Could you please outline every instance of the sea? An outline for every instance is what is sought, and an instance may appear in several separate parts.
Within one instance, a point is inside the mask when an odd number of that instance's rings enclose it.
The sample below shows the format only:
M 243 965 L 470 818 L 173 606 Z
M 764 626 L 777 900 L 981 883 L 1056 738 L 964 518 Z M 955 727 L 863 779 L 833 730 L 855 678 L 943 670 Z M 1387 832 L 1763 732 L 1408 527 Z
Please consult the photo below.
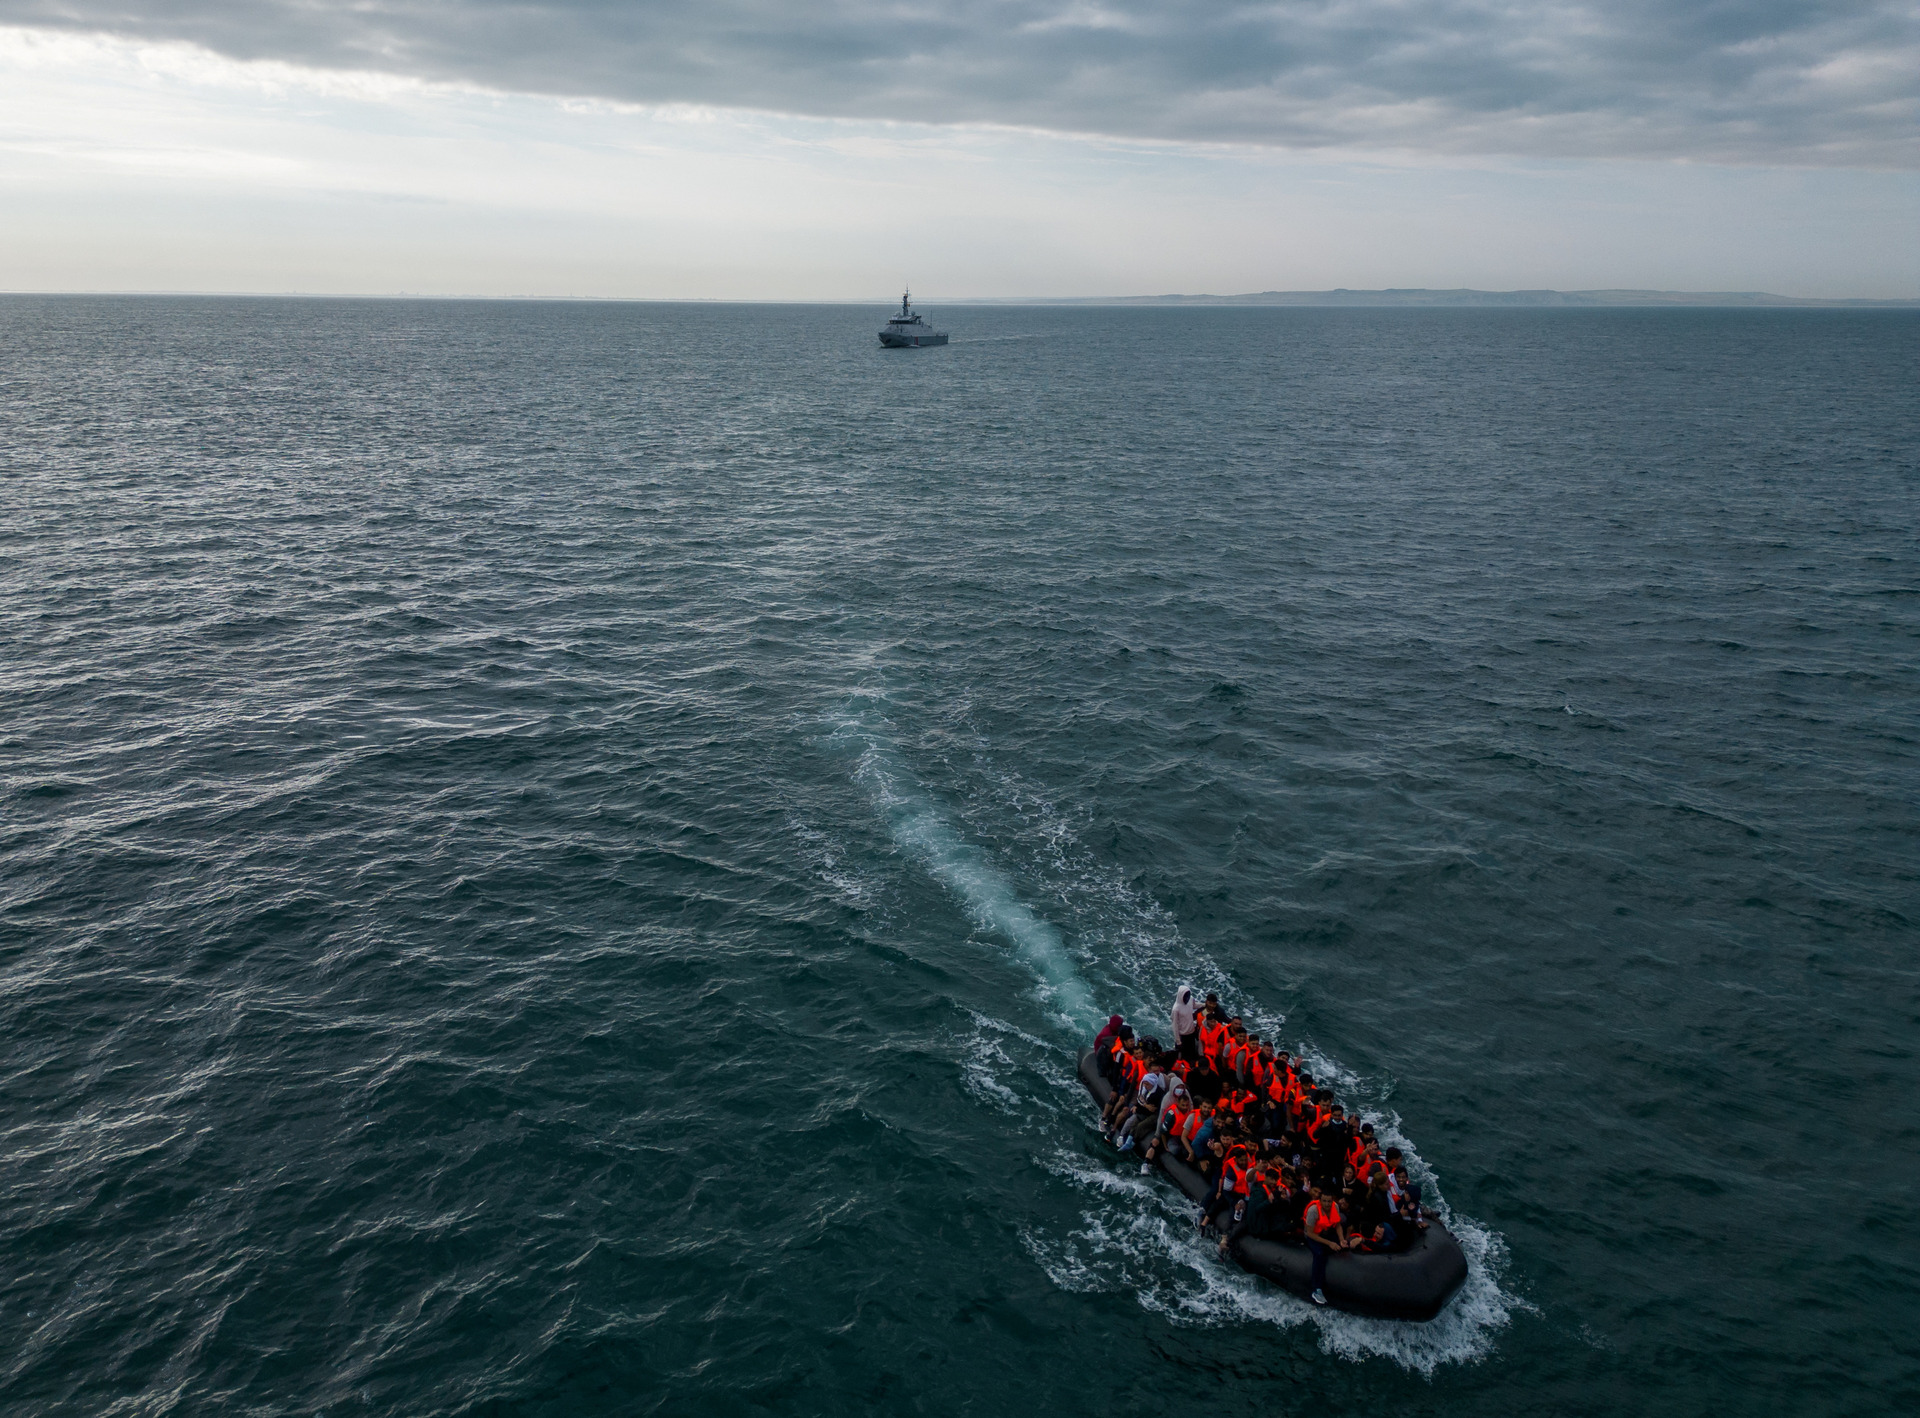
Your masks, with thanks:
M 1858 310 L 1367 310 L 961 306 L 928 310 L 949 347 L 883 351 L 874 306 L 8 296 L 0 304 L 0 1411 L 8 1415 L 468 1415 L 1895 1414 L 1920 1404 L 1920 313 Z M 1215 1258 L 1178 1191 L 1104 1148 L 1075 1056 L 1111 1010 L 1158 1034 L 1180 984 L 1209 991 L 1296 1051 L 1402 1148 L 1470 1259 L 1465 1289 L 1427 1324 L 1325 1313 Z

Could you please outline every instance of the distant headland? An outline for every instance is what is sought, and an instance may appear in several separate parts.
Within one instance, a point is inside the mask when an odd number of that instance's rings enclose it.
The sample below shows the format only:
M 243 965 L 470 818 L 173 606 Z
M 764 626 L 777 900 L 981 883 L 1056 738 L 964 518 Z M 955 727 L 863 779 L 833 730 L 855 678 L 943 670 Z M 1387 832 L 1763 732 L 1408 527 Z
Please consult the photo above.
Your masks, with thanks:
M 1320 291 L 1269 291 L 1233 295 L 1181 294 L 1112 297 L 999 299 L 948 303 L 983 304 L 1229 306 L 1422 307 L 1537 307 L 1920 308 L 1920 299 L 1800 298 L 1761 292 L 1697 292 L 1631 289 L 1490 291 L 1466 288 L 1450 289 L 1400 288 L 1365 290 L 1339 288 Z

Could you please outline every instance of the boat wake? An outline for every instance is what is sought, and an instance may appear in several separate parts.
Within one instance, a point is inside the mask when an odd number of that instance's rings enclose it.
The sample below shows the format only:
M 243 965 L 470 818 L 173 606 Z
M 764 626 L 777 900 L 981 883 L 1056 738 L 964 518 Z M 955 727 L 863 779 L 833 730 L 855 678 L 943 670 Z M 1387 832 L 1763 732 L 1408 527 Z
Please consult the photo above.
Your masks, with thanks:
M 861 746 L 854 778 L 869 790 L 885 818 L 891 836 L 958 900 L 976 927 L 1005 939 L 1036 980 L 1036 997 L 1053 1017 L 1071 1029 L 1082 1029 L 1097 1013 L 1092 991 L 1066 948 L 1060 930 L 1027 907 L 1008 878 L 995 867 L 985 852 L 958 833 L 938 806 L 898 764 L 892 746 L 864 716 L 843 721 L 837 735 Z
M 831 726 L 829 740 L 858 753 L 853 778 L 868 791 L 893 841 L 954 896 L 977 929 L 1005 940 L 1033 980 L 1033 995 L 1057 1030 L 1047 1038 L 976 1010 L 951 1042 L 963 1086 L 980 1105 L 1006 1115 L 1011 1130 L 1034 1138 L 1036 1160 L 1072 1193 L 1079 1223 L 1068 1228 L 1037 1222 L 1021 1231 L 1021 1242 L 1054 1283 L 1069 1291 L 1130 1292 L 1146 1308 L 1180 1324 L 1314 1324 L 1322 1351 L 1350 1360 L 1384 1358 L 1417 1373 L 1485 1358 L 1524 1301 L 1502 1287 L 1509 1257 L 1500 1234 L 1448 1206 L 1435 1174 L 1401 1131 L 1399 1114 L 1365 1101 L 1385 1093 L 1310 1045 L 1287 1037 L 1283 1015 L 1258 1012 L 1241 1002 L 1226 973 L 1183 940 L 1171 915 L 1087 851 L 1069 818 L 1031 784 L 981 757 L 970 787 L 947 809 L 908 772 L 877 695 Z M 1144 1177 L 1060 1144 L 1091 1117 L 1077 1074 L 1077 1049 L 1110 1000 L 1153 1032 L 1177 983 L 1220 992 L 1263 1034 L 1278 1035 L 1309 1060 L 1316 1078 L 1331 1078 L 1383 1141 L 1401 1147 L 1411 1174 L 1467 1255 L 1468 1281 L 1440 1317 L 1421 1323 L 1376 1319 L 1314 1307 L 1218 1258 L 1197 1236 L 1191 1203 L 1161 1177 Z M 839 861 L 810 830 L 807 846 L 828 885 L 847 891 Z M 1025 903 L 1021 884 L 1067 924 L 1065 932 Z M 1081 959 L 1067 945 L 1068 935 L 1083 944 Z

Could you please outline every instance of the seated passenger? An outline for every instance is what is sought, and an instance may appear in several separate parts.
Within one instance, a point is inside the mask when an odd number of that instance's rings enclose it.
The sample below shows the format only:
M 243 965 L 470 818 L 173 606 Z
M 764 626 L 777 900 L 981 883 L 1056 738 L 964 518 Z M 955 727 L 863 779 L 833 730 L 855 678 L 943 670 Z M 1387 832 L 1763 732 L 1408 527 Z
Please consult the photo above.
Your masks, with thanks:
M 1103 1110 L 1103 1128 L 1110 1131 L 1131 1105 L 1139 1083 L 1148 1069 L 1139 1044 L 1129 1043 L 1117 1059 L 1115 1072 L 1116 1076 L 1111 1095 Z
M 1255 1164 L 1251 1149 L 1243 1141 L 1233 1140 L 1224 1150 L 1208 1197 L 1203 1200 L 1200 1223 L 1203 1233 L 1221 1226 L 1221 1218 L 1230 1216 L 1234 1207 L 1246 1197 L 1249 1176 Z
M 1165 1148 L 1171 1134 L 1179 1130 L 1194 1110 L 1193 1103 L 1183 1084 L 1169 1075 L 1171 1080 L 1162 1099 L 1151 1138 L 1145 1147 L 1141 1167 L 1142 1174 L 1150 1172 L 1152 1163 Z
M 1428 1229 L 1429 1225 L 1422 1203 L 1422 1188 L 1417 1184 L 1407 1186 L 1399 1215 L 1400 1225 L 1396 1228 L 1405 1231 L 1408 1244 L 1417 1239 L 1417 1233 Z
M 1392 1223 L 1393 1215 L 1387 1201 L 1385 1177 L 1377 1175 L 1371 1184 L 1365 1186 L 1354 1209 L 1355 1223 L 1354 1230 L 1360 1241 L 1360 1249 L 1371 1252 L 1383 1252 L 1393 1249 L 1398 1236 Z
M 1259 1163 L 1248 1177 L 1244 1199 L 1234 1207 L 1231 1227 L 1221 1235 L 1218 1252 L 1222 1261 L 1228 1257 L 1232 1243 L 1246 1237 L 1263 1238 L 1282 1213 L 1278 1204 L 1283 1193 L 1277 1169 L 1271 1163 Z
M 1203 1167 L 1209 1154 L 1209 1145 L 1221 1131 L 1221 1121 L 1217 1115 L 1216 1105 L 1197 1099 L 1201 1112 L 1201 1122 L 1188 1142 L 1189 1161 L 1198 1168 Z
M 1304 1211 L 1311 1200 L 1311 1191 L 1304 1174 L 1296 1168 L 1282 1167 L 1282 1176 L 1286 1192 L 1280 1204 L 1273 1234 L 1279 1239 L 1302 1240 L 1302 1220 Z
M 1201 1154 L 1212 1139 L 1212 1105 L 1195 1100 L 1193 1108 L 1187 1115 L 1178 1132 L 1170 1136 L 1169 1149 L 1172 1155 L 1191 1166 L 1198 1166 Z
M 1166 1077 L 1155 1062 L 1149 1065 L 1136 1087 L 1131 1103 L 1123 1112 L 1116 1128 L 1120 1149 L 1127 1152 L 1145 1138 L 1157 1124 L 1160 1106 L 1166 1085 Z

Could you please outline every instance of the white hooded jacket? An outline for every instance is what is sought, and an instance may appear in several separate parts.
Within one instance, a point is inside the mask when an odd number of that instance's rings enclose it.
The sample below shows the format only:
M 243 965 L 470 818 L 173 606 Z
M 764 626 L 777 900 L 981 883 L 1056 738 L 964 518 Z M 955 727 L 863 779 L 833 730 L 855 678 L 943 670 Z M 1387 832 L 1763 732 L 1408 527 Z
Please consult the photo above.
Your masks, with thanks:
M 1197 1007 L 1194 1003 L 1191 988 L 1183 985 L 1178 989 L 1172 1012 L 1173 1031 L 1176 1041 L 1196 1031 Z

